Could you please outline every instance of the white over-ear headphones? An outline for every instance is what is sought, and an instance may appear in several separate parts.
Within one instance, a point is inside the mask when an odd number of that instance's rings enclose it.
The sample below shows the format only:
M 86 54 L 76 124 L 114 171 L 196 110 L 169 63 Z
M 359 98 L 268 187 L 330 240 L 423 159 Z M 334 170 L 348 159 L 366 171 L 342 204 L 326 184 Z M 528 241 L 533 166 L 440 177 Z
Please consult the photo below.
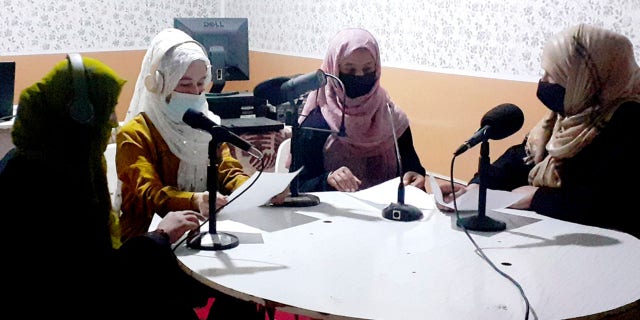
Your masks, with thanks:
M 91 123 L 94 117 L 94 108 L 90 101 L 88 93 L 88 88 L 82 56 L 77 53 L 71 53 L 66 56 L 69 62 L 70 70 L 72 77 L 73 86 L 74 90 L 73 94 L 73 98 L 69 105 L 69 111 L 72 118 L 77 122 L 83 124 L 87 124 Z

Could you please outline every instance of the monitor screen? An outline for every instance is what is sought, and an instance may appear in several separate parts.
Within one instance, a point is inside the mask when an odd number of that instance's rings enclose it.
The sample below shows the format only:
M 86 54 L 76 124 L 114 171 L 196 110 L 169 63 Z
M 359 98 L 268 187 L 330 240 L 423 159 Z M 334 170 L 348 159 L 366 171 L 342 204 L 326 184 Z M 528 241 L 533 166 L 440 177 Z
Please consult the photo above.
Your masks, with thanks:
M 0 122 L 12 119 L 14 114 L 13 105 L 14 96 L 15 80 L 15 69 L 16 65 L 14 61 L 0 61 Z
M 221 93 L 226 81 L 245 80 L 249 80 L 249 57 L 248 34 L 248 18 L 174 18 L 174 27 L 183 31 L 201 44 L 208 51 L 208 55 L 211 63 L 212 79 L 213 85 L 211 89 L 211 93 Z

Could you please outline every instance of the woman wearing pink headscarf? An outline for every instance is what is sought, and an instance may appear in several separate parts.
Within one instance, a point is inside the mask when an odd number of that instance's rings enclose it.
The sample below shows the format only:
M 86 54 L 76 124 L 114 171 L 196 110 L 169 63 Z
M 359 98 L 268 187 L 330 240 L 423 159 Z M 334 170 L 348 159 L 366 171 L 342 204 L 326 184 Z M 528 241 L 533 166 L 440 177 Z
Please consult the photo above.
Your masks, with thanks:
M 425 171 L 414 148 L 407 115 L 392 102 L 387 92 L 380 86 L 381 64 L 378 43 L 371 33 L 361 28 L 348 28 L 339 32 L 331 41 L 321 68 L 325 73 L 334 75 L 340 79 L 344 87 L 330 77 L 325 86 L 309 94 L 299 118 L 301 129 L 297 140 L 299 151 L 296 155 L 296 162 L 304 167 L 298 178 L 300 192 L 305 192 L 338 190 L 350 192 L 370 187 L 399 176 L 394 140 L 394 127 L 402 162 L 403 180 L 404 184 L 424 188 Z M 306 128 L 325 129 L 325 131 L 303 129 Z M 337 134 L 342 131 L 346 134 Z
M 555 35 L 545 44 L 542 55 L 542 66 L 544 73 L 538 84 L 537 96 L 550 112 L 534 126 L 523 143 L 512 147 L 490 166 L 486 183 L 488 188 L 525 193 L 525 198 L 510 207 L 518 209 L 529 209 L 541 214 L 560 219 L 624 231 L 639 237 L 640 227 L 632 213 L 637 190 L 632 186 L 640 180 L 640 172 L 636 155 L 640 136 L 635 128 L 640 118 L 640 69 L 635 60 L 632 43 L 623 35 L 590 25 L 579 24 Z M 467 188 L 475 187 L 479 181 L 477 175 Z

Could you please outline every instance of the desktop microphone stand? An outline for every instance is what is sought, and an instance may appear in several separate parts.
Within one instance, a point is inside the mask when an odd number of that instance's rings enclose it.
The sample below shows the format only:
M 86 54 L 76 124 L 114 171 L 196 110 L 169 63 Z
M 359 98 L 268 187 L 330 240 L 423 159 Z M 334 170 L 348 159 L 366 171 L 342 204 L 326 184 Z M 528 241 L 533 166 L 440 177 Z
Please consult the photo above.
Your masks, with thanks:
M 487 140 L 483 140 L 481 146 L 479 164 L 479 181 L 478 215 L 458 219 L 457 226 L 476 231 L 500 231 L 506 229 L 506 224 L 501 221 L 495 220 L 485 215 L 486 207 L 486 190 L 487 172 L 490 164 L 489 151 L 489 143 Z
M 292 207 L 301 207 L 314 206 L 320 203 L 319 197 L 311 194 L 300 194 L 298 190 L 298 176 L 293 178 L 290 184 L 290 194 L 286 196 L 284 202 L 279 206 Z M 294 101 L 290 101 L 293 111 L 290 113 L 292 130 L 291 143 L 291 150 L 290 155 L 291 157 L 290 172 L 296 172 L 300 167 L 297 157 L 299 153 L 299 136 L 300 125 L 298 122 L 298 106 Z
M 217 232 L 216 227 L 216 218 L 217 212 L 216 208 L 217 190 L 217 175 L 219 163 L 217 157 L 217 143 L 214 135 L 213 135 L 208 147 L 209 161 L 207 169 L 207 188 L 209 192 L 209 228 L 208 232 L 200 232 L 188 240 L 187 246 L 194 249 L 207 250 L 224 250 L 233 248 L 239 245 L 239 239 L 234 235 L 222 232 Z
M 382 210 L 382 216 L 387 219 L 397 221 L 414 221 L 422 219 L 423 215 L 422 211 L 413 205 L 405 204 L 404 200 L 405 196 L 405 187 L 403 182 L 404 170 L 402 165 L 402 161 L 399 148 L 397 141 L 396 130 L 394 125 L 392 112 L 389 103 L 387 103 L 387 107 L 393 135 L 395 152 L 397 165 L 397 174 L 400 178 L 399 187 L 398 185 L 397 202 L 391 204 Z
M 422 211 L 418 208 L 412 205 L 404 203 L 404 192 L 405 187 L 401 175 L 400 180 L 400 184 L 398 188 L 398 202 L 394 203 L 391 203 L 386 207 L 382 210 L 382 215 L 385 219 L 397 221 L 414 221 L 422 219 L 423 215 Z

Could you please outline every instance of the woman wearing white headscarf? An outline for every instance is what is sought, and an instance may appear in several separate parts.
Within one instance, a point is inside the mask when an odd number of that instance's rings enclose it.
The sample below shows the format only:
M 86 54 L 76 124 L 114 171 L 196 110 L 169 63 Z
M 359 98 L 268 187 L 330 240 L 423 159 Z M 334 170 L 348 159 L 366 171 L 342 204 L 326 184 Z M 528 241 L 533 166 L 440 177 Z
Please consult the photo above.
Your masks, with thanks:
M 116 163 L 121 193 L 121 214 L 122 240 L 146 232 L 155 213 L 164 216 L 168 211 L 188 209 L 201 212 L 205 217 L 209 215 L 207 184 L 208 147 L 211 137 L 209 133 L 193 128 L 182 121 L 182 116 L 188 108 L 207 114 L 217 124 L 221 120 L 209 111 L 204 91 L 211 82 L 210 62 L 204 48 L 184 32 L 170 27 L 155 35 L 145 55 L 125 122 L 117 134 L 117 150 Z M 228 145 L 222 143 L 217 157 L 220 162 L 218 169 L 217 182 L 219 193 L 228 195 L 248 179 L 239 161 L 232 157 Z M 218 194 L 217 206 L 226 204 L 226 198 Z
M 170 27 L 155 35 L 145 55 L 125 122 L 116 135 L 117 147 L 116 163 L 122 198 L 120 224 L 123 243 L 148 229 L 154 213 L 164 216 L 167 212 L 187 209 L 201 212 L 207 218 L 209 214 L 207 184 L 207 171 L 209 144 L 212 137 L 209 133 L 193 128 L 181 120 L 187 108 L 207 114 L 212 121 L 220 124 L 220 119 L 209 111 L 204 90 L 211 84 L 210 62 L 204 48 L 184 32 Z M 216 297 L 208 318 L 223 319 L 264 319 L 264 310 L 254 303 L 237 299 L 211 289 L 211 295 Z M 228 145 L 224 142 L 218 149 L 217 158 L 219 162 L 217 178 L 218 191 L 228 195 L 248 179 L 239 161 L 232 157 Z M 226 203 L 226 196 L 218 195 L 216 203 L 218 207 Z
M 640 171 L 636 158 L 639 135 L 635 129 L 640 118 L 640 70 L 635 60 L 632 43 L 625 36 L 590 25 L 580 24 L 567 29 L 551 38 L 544 47 L 542 57 L 542 67 L 545 72 L 538 86 L 537 96 L 550 111 L 529 133 L 525 141 L 520 145 L 514 146 L 493 163 L 488 171 L 487 187 L 492 189 L 511 190 L 525 194 L 525 198 L 511 207 L 519 209 L 529 209 L 548 216 L 570 221 L 625 231 L 638 237 L 640 233 L 640 228 L 631 213 L 633 204 L 628 205 L 637 195 L 637 190 L 630 187 L 640 180 Z M 479 181 L 477 176 L 471 182 L 475 187 Z

